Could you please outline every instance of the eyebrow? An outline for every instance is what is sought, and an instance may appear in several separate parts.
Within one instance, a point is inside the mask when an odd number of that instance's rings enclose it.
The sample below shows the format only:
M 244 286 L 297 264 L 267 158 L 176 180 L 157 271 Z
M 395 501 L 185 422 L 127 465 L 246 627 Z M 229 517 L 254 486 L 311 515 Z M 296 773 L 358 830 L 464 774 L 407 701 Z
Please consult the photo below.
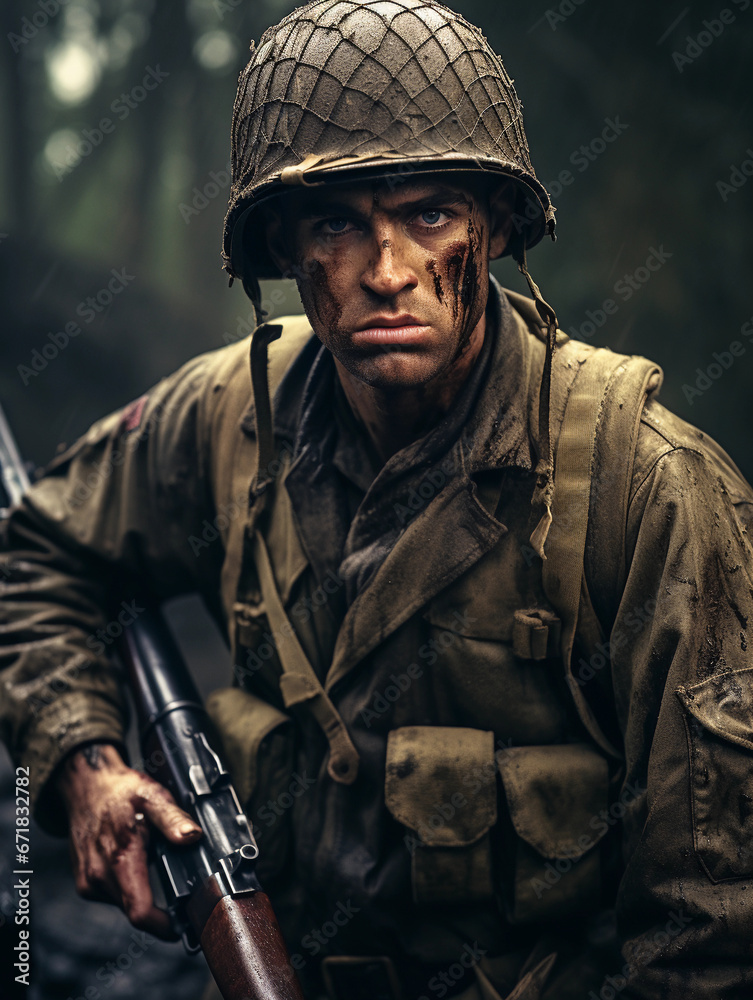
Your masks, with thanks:
M 458 191 L 447 188 L 441 188 L 426 195 L 407 202 L 402 203 L 393 209 L 385 209 L 389 214 L 394 215 L 418 211 L 423 207 L 439 205 L 450 207 L 460 204 L 471 206 L 472 202 L 470 198 Z M 352 204 L 332 198 L 325 198 L 320 204 L 302 212 L 299 217 L 305 220 L 319 219 L 336 215 L 363 219 L 367 217 Z

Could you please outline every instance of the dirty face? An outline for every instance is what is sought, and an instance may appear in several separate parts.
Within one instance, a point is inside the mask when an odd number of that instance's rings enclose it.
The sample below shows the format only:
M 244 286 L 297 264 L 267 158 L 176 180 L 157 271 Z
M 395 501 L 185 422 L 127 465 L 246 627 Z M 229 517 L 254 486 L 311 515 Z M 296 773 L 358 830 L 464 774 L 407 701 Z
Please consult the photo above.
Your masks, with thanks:
M 418 180 L 391 188 L 388 182 L 341 185 L 285 198 L 278 246 L 287 243 L 288 259 L 278 261 L 296 276 L 305 311 L 318 337 L 348 371 L 362 382 L 385 390 L 417 387 L 451 374 L 454 367 L 462 366 L 469 350 L 481 348 L 478 333 L 488 298 L 490 242 L 499 225 L 488 199 L 467 181 L 451 179 Z

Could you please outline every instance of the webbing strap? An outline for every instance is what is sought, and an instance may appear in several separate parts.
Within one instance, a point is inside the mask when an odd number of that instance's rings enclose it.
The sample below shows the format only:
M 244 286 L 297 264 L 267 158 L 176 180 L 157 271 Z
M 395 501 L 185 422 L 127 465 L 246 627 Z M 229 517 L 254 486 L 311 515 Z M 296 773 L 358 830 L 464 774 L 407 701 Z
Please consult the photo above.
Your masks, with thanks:
M 602 406 L 611 380 L 626 362 L 625 356 L 598 350 L 582 363 L 568 400 L 557 444 L 553 509 L 553 526 L 547 542 L 547 558 L 543 565 L 543 582 L 545 590 L 562 620 L 561 650 L 568 683 L 582 721 L 601 748 L 611 755 L 620 758 L 621 754 L 603 733 L 581 688 L 573 678 L 571 659 L 578 621 L 590 500 L 592 467 L 597 429 Z
M 283 329 L 282 324 L 265 324 L 257 328 L 252 336 L 251 347 L 251 373 L 254 398 L 257 440 L 257 456 L 253 487 L 258 493 L 270 482 L 269 469 L 274 456 L 274 444 L 268 370 L 268 345 L 281 336 Z
M 326 736 L 330 747 L 330 755 L 327 767 L 330 777 L 338 783 L 350 784 L 356 779 L 359 763 L 359 756 L 343 722 L 312 668 L 285 611 L 277 589 L 267 548 L 261 533 L 257 529 L 253 537 L 254 556 L 267 615 L 275 640 L 283 670 L 280 687 L 286 709 L 304 702 Z

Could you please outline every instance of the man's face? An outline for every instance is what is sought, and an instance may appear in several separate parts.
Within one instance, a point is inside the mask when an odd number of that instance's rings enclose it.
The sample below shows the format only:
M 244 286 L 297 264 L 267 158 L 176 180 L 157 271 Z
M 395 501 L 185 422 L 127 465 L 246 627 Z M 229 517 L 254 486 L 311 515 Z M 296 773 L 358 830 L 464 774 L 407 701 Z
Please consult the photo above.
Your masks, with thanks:
M 348 372 L 362 382 L 389 392 L 416 387 L 452 373 L 472 347 L 488 298 L 490 252 L 501 255 L 509 230 L 508 202 L 490 199 L 468 179 L 418 179 L 392 186 L 387 182 L 340 185 L 287 196 L 269 242 L 283 271 L 293 268 L 306 313 L 318 337 Z

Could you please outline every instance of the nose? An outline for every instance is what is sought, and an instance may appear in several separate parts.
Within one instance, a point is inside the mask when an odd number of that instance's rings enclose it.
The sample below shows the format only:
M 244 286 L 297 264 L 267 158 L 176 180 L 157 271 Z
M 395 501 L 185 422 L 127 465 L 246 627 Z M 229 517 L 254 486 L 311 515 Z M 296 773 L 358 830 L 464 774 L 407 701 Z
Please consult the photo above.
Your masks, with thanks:
M 379 231 L 374 233 L 374 239 L 369 262 L 361 277 L 361 287 L 383 298 L 393 298 L 403 291 L 417 287 L 418 279 L 415 269 L 409 264 L 407 248 L 392 227 L 380 227 Z

